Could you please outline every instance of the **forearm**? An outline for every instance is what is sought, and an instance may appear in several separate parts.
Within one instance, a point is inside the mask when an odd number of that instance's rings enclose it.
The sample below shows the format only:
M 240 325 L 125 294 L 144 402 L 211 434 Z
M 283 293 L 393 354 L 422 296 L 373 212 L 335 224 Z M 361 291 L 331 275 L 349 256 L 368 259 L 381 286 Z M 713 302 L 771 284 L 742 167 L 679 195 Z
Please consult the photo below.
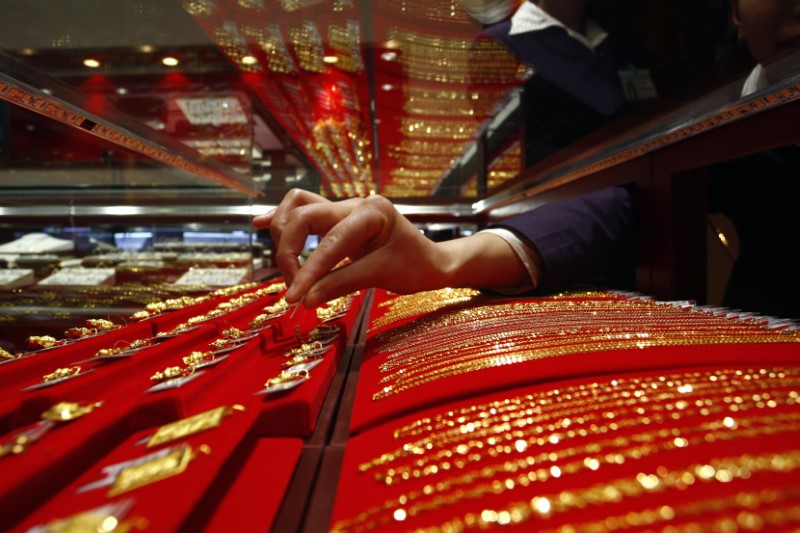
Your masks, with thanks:
M 480 233 L 472 236 L 436 244 L 443 258 L 442 285 L 452 287 L 467 287 L 483 289 L 506 289 L 522 286 L 531 281 L 528 271 L 511 246 L 504 240 L 496 235 Z

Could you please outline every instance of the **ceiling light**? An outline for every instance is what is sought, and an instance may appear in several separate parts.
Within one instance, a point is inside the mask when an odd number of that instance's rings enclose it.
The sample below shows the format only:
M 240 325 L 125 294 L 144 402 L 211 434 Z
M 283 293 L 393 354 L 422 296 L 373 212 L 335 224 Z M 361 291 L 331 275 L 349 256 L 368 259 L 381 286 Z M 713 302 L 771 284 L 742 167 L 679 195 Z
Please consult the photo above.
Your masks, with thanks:
M 386 91 L 390 91 L 394 89 L 394 85 L 387 83 L 382 85 L 381 86 L 382 90 Z
M 35 50 L 32 48 L 24 48 L 19 51 L 20 55 L 26 56 L 30 56 L 35 54 Z
M 323 57 L 323 62 L 327 63 L 328 64 L 333 64 L 338 62 L 338 57 L 336 56 L 327 55 Z
M 155 47 L 152 45 L 148 44 L 144 44 L 139 46 L 139 51 L 143 53 L 151 53 L 155 51 Z
M 128 90 L 124 87 L 120 87 L 116 89 L 116 93 L 120 95 L 124 95 L 128 93 Z
M 97 68 L 100 66 L 100 62 L 97 60 L 92 58 L 88 58 L 83 61 L 83 63 L 86 67 L 93 68 Z
M 162 63 L 167 66 L 177 66 L 179 63 L 178 59 L 168 56 L 162 59 Z
M 386 61 L 392 61 L 396 60 L 398 56 L 397 52 L 391 51 L 387 51 L 381 54 L 381 58 Z
M 174 100 L 191 124 L 198 125 L 247 124 L 249 119 L 237 98 L 233 97 L 180 97 Z
M 241 62 L 246 65 L 253 65 L 257 63 L 257 59 L 253 56 L 249 55 L 246 55 L 241 58 Z

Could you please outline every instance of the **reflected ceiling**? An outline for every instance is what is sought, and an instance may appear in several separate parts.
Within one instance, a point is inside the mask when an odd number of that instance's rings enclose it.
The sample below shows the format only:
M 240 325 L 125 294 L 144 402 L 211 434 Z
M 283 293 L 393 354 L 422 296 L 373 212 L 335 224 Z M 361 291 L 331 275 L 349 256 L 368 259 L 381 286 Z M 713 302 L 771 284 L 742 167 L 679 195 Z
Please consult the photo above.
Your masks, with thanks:
M 207 157 L 213 157 L 251 178 L 266 196 L 278 195 L 301 181 L 331 198 L 361 196 L 375 192 L 397 198 L 424 197 L 441 194 L 444 182 L 459 196 L 475 196 L 476 176 L 466 174 L 459 180 L 445 180 L 461 157 L 527 74 L 526 69 L 494 42 L 477 38 L 479 30 L 465 15 L 455 0 L 224 0 L 136 0 L 117 2 L 78 0 L 6 0 L 0 27 L 0 47 L 27 63 L 102 99 L 94 100 L 99 117 L 109 105 L 152 128 L 171 135 Z M 511 141 L 489 165 L 494 186 L 520 171 L 519 146 Z

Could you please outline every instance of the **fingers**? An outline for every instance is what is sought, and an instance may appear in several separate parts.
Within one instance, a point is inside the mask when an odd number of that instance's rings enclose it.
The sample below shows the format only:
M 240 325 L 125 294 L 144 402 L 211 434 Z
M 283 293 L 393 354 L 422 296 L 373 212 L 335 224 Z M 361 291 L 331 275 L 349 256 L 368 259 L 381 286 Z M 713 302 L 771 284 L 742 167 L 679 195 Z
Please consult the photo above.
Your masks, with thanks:
M 269 228 L 273 217 L 275 212 L 276 212 L 277 208 L 274 208 L 264 214 L 254 217 L 252 222 L 254 227 L 258 229 L 262 229 Z
M 308 218 L 321 225 L 317 229 L 325 229 L 326 235 L 318 247 L 297 272 L 286 295 L 287 301 L 298 301 L 317 281 L 325 276 L 339 263 L 346 258 L 357 258 L 369 250 L 381 246 L 388 238 L 391 232 L 391 218 L 374 206 L 375 202 L 368 200 L 360 200 L 353 202 L 341 202 L 336 204 L 336 208 L 319 210 L 318 217 Z M 298 230 L 297 236 L 291 236 L 297 244 L 303 234 L 302 228 L 293 227 L 291 231 Z M 288 226 L 284 236 L 284 243 L 289 237 Z M 317 210 L 314 206 L 307 206 L 308 211 Z M 329 226 L 331 222 L 336 222 L 333 226 Z M 306 300 L 306 306 L 312 305 Z
M 351 294 L 356 291 L 380 285 L 380 279 L 385 265 L 379 264 L 379 258 L 369 254 L 360 260 L 346 265 L 328 273 L 312 285 L 303 298 L 303 303 L 307 308 L 312 308 L 339 297 Z
M 292 277 L 299 267 L 297 258 L 308 235 L 304 236 L 300 245 L 296 244 L 296 238 L 288 243 L 282 244 L 282 236 L 285 228 L 293 218 L 297 218 L 296 211 L 304 206 L 313 204 L 324 205 L 332 205 L 331 202 L 319 195 L 301 189 L 293 189 L 288 193 L 277 207 L 262 215 L 253 218 L 253 226 L 260 229 L 269 228 L 271 236 L 278 251 L 276 262 L 278 266 L 287 276 L 287 283 L 289 283 Z
M 290 190 L 278 206 L 263 214 L 254 217 L 252 222 L 254 226 L 259 229 L 269 228 L 273 226 L 280 226 L 284 221 L 286 216 L 296 207 L 313 203 L 330 203 L 330 201 L 321 196 L 311 192 L 298 189 Z
M 302 301 L 306 307 L 311 307 L 362 288 L 376 286 L 377 282 L 398 258 L 393 255 L 390 263 L 386 265 L 386 253 L 381 252 L 393 239 L 393 233 L 403 219 L 386 198 L 375 196 L 332 202 L 316 194 L 300 190 L 291 190 L 278 207 L 269 212 L 254 218 L 253 223 L 256 228 L 269 228 L 276 247 L 276 262 L 290 288 L 284 297 L 289 304 Z M 299 258 L 309 235 L 325 236 L 319 246 L 301 267 Z M 418 231 L 409 223 L 401 232 L 419 238 Z M 347 266 L 331 272 L 345 257 L 355 261 Z M 313 288 L 312 295 L 307 293 Z
M 300 268 L 298 257 L 303 250 L 308 236 L 313 235 L 325 235 L 323 250 L 327 245 L 330 230 L 351 214 L 356 206 L 352 203 L 347 201 L 334 203 L 315 203 L 294 208 L 285 218 L 281 230 L 281 237 L 277 243 L 276 262 L 278 267 L 284 275 L 287 284 L 291 286 L 295 280 L 295 276 Z M 287 295 L 287 301 L 292 301 L 296 290 L 291 290 Z M 303 285 L 301 294 L 309 287 Z M 333 236 L 331 241 L 339 237 Z M 337 260 L 329 269 L 336 265 Z

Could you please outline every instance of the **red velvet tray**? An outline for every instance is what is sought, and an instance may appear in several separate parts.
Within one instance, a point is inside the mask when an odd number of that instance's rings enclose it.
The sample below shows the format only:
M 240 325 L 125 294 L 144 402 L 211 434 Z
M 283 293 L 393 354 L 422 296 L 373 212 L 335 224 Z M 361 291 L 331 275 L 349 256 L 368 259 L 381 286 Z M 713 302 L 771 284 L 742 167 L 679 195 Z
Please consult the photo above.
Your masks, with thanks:
M 333 531 L 458 530 L 502 525 L 524 531 L 557 531 L 561 527 L 606 529 L 660 529 L 674 525 L 705 531 L 733 524 L 743 529 L 785 530 L 799 525 L 800 494 L 796 483 L 800 462 L 800 412 L 797 408 L 800 365 L 761 364 L 706 366 L 598 374 L 592 377 L 534 384 L 445 403 L 376 425 L 349 440 L 341 473 L 331 527 Z
M 83 471 L 77 478 L 24 521 L 18 530 L 23 531 L 32 526 L 125 499 L 131 499 L 131 506 L 125 518 L 133 520 L 135 524 L 146 524 L 147 530 L 176 531 L 205 495 L 248 432 L 252 424 L 253 413 L 234 412 L 224 418 L 220 426 L 174 441 L 148 448 L 144 445 L 157 428 L 153 427 L 130 434 L 108 453 L 98 454 L 96 449 L 93 465 Z M 183 472 L 118 495 L 109 495 L 111 485 L 95 486 L 91 485 L 107 477 L 115 477 L 102 469 L 114 464 L 189 445 L 197 453 Z M 286 481 L 293 468 L 292 460 L 297 444 L 291 443 L 286 468 L 278 469 L 279 483 L 261 494 L 265 501 L 273 498 L 280 503 Z M 280 442 L 277 447 L 284 450 L 286 443 Z
M 376 334 L 394 328 L 401 328 L 403 338 L 420 339 L 419 348 L 424 351 L 429 330 L 419 316 L 390 324 L 382 330 L 371 329 L 360 374 L 351 423 L 351 433 L 356 434 L 376 424 L 428 406 L 506 388 L 583 376 L 694 365 L 733 363 L 787 363 L 800 361 L 800 337 L 792 332 L 763 329 L 769 337 L 781 337 L 783 342 L 755 343 L 729 343 L 721 336 L 711 344 L 691 346 L 687 345 L 635 347 L 635 338 L 626 349 L 610 349 L 583 353 L 577 350 L 567 355 L 536 355 L 535 350 L 528 351 L 527 360 L 520 357 L 517 352 L 507 350 L 501 355 L 487 359 L 484 367 L 478 370 L 449 375 L 448 361 L 457 357 L 462 353 L 454 350 L 441 363 L 443 378 L 425 382 L 425 374 L 418 374 L 424 379 L 414 382 L 409 374 L 400 374 L 396 381 L 380 382 L 386 375 L 379 367 L 388 360 L 388 353 L 375 353 L 381 345 Z M 484 324 L 477 319 L 472 327 L 476 339 L 484 335 Z M 468 306 L 456 303 L 454 310 L 442 309 L 439 313 L 453 313 Z M 524 327 L 536 334 L 536 321 Z M 503 304 L 512 303 L 516 300 L 500 299 L 495 301 Z M 491 300 L 482 295 L 479 302 L 491 304 Z M 382 308 L 373 313 L 373 325 L 376 316 L 380 316 Z M 410 384 L 414 385 L 404 390 L 400 385 Z M 682 314 L 702 312 L 686 310 Z M 628 298 L 612 294 L 612 298 Z M 517 300 L 524 303 L 537 300 Z

